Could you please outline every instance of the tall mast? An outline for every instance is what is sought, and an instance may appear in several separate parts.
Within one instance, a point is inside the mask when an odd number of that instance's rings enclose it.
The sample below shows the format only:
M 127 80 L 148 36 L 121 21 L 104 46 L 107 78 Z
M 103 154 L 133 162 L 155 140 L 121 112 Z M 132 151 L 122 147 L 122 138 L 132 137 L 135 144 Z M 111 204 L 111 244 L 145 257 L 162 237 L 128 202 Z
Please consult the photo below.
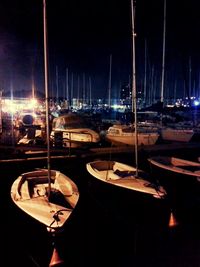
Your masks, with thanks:
M 89 104 L 91 109 L 92 103 L 92 87 L 91 82 L 91 78 L 89 75 Z
M 50 171 L 50 142 L 49 138 L 50 134 L 49 123 L 49 101 L 48 82 L 48 55 L 47 50 L 48 52 L 47 41 L 47 25 L 46 6 L 46 0 L 43 0 L 43 20 L 44 46 L 44 65 L 45 83 L 45 97 L 46 115 L 46 133 L 47 151 L 47 158 L 48 176 L 48 197 L 50 197 L 51 190 Z
M 56 100 L 58 104 L 59 95 L 59 91 L 58 80 L 58 66 L 56 66 Z
M 70 108 L 73 107 L 73 95 L 74 91 L 73 93 L 74 89 L 74 75 L 72 71 L 71 76 L 71 84 L 70 97 L 71 95 L 70 100 L 71 98 L 70 104 Z
M 136 87 L 136 75 L 135 58 L 135 35 L 134 18 L 134 9 L 133 0 L 131 0 L 131 9 L 132 27 L 132 112 L 134 112 L 135 124 L 135 162 L 136 172 L 136 176 L 138 176 L 138 153 L 137 155 L 138 150 L 138 146 L 137 129 L 137 104 Z
M 108 92 L 108 106 L 110 109 L 111 105 L 111 78 L 112 72 L 111 74 L 112 70 L 112 53 L 110 56 L 109 72 L 109 77 Z
M 82 104 L 84 109 L 85 103 L 85 88 L 86 90 L 85 85 L 85 73 L 83 73 L 83 100 L 82 101 L 83 103 Z
M 34 79 L 33 68 L 32 71 L 32 97 L 34 100 L 35 96 L 35 86 Z
M 2 90 L 0 90 L 0 133 L 2 133 Z
M 80 78 L 78 74 L 77 87 L 77 103 L 79 109 L 80 107 Z
M 146 108 L 147 102 L 146 88 L 147 82 L 147 43 L 145 38 L 145 64 L 144 68 L 145 66 L 144 71 L 144 75 L 145 73 L 144 80 L 144 104 Z
M 191 62 L 191 55 L 189 58 L 189 80 L 188 93 L 188 97 L 190 101 L 191 99 L 192 93 L 191 78 L 192 71 Z
M 69 78 L 68 75 L 69 77 L 68 72 L 68 68 L 66 68 L 66 97 L 68 106 L 69 108 Z
M 164 17 L 163 32 L 163 48 L 162 63 L 162 73 L 161 88 L 161 103 L 163 103 L 164 99 L 164 87 L 165 71 L 165 42 L 166 36 L 165 38 L 166 34 L 166 0 L 164 0 Z

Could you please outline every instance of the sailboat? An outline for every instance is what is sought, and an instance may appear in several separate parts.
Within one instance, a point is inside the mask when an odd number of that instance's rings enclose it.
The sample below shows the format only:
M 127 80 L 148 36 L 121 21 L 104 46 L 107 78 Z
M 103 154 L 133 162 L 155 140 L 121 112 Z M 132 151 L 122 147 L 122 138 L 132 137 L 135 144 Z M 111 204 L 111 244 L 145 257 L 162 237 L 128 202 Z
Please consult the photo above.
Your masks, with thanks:
M 11 189 L 11 196 L 13 201 L 18 207 L 41 223 L 45 225 L 48 229 L 53 230 L 60 229 L 64 224 L 71 214 L 76 205 L 78 201 L 79 196 L 79 192 L 77 187 L 75 183 L 68 177 L 62 173 L 56 170 L 50 170 L 50 180 L 51 188 L 48 193 L 49 185 L 49 177 L 48 169 L 38 169 L 40 170 L 35 170 L 21 174 L 13 183 Z
M 115 124 L 111 126 L 110 126 L 106 132 L 105 137 L 106 140 L 114 145 L 125 145 L 134 146 L 135 144 L 135 138 L 134 140 L 135 133 L 135 129 L 134 125 Z M 145 129 L 144 127 L 140 127 L 138 130 L 138 134 L 137 139 L 138 145 L 142 146 L 143 145 L 155 145 L 160 135 L 157 129 Z
M 192 177 L 198 180 L 199 182 L 200 178 L 200 162 L 188 160 L 171 156 L 153 156 L 155 157 L 148 158 L 148 160 L 152 166 L 159 168 L 159 169 L 165 171 L 163 172 L 169 171 L 173 174 L 179 174 L 181 178 L 186 177 L 193 179 L 192 178 Z
M 62 230 L 66 222 L 72 213 L 78 202 L 79 198 L 79 191 L 77 186 L 69 177 L 57 170 L 51 170 L 50 163 L 50 152 L 49 129 L 49 113 L 48 82 L 47 37 L 46 0 L 43 0 L 44 45 L 44 56 L 45 78 L 45 88 L 46 110 L 46 131 L 47 153 L 47 169 L 38 169 L 21 174 L 13 183 L 11 187 L 11 197 L 13 201 L 19 208 L 39 222 L 46 226 L 47 230 L 54 236 Z M 58 254 L 56 248 L 54 248 L 53 257 Z M 51 262 L 50 266 L 54 266 L 55 262 L 55 258 L 52 258 L 53 263 Z M 57 263 L 61 263 L 58 259 Z
M 148 181 L 148 175 L 143 170 L 139 170 L 136 168 L 131 166 L 117 161 L 109 160 L 99 160 L 91 162 L 86 164 L 87 171 L 94 177 L 98 179 L 111 185 L 117 186 L 131 190 L 133 190 L 145 194 L 150 195 L 156 198 L 163 198 L 166 196 L 166 192 L 164 188 L 158 184 L 150 182 L 150 178 Z M 137 176 L 136 174 L 137 171 Z
M 120 211 L 124 210 L 128 205 L 128 203 L 137 203 L 133 208 L 136 213 L 134 213 L 134 218 L 139 217 L 136 215 L 137 211 L 141 213 L 150 214 L 149 218 L 153 218 L 151 211 L 154 210 L 158 216 L 159 213 L 159 219 L 161 222 L 161 215 L 167 210 L 163 207 L 167 207 L 165 199 L 166 199 L 167 193 L 163 187 L 156 181 L 153 181 L 146 172 L 138 168 L 138 150 L 137 143 L 138 145 L 137 134 L 137 126 L 135 132 L 135 167 L 128 165 L 124 163 L 109 159 L 110 160 L 98 160 L 86 163 L 86 168 L 92 179 L 92 178 L 96 178 L 95 180 L 93 179 L 95 184 L 94 189 L 100 189 L 101 183 L 104 190 L 104 197 L 106 189 L 109 195 L 107 201 L 112 201 L 116 192 L 116 201 L 114 201 L 114 205 L 116 205 Z M 133 44 L 133 80 L 132 84 L 133 88 L 133 101 L 132 106 L 134 107 L 135 119 L 135 125 L 137 125 L 136 106 L 136 92 L 135 69 L 135 45 L 134 41 L 135 35 L 134 30 L 133 1 L 131 1 L 132 16 Z M 124 209 L 120 209 L 119 206 L 123 201 L 122 208 Z M 159 207 L 161 209 L 155 209 Z M 164 214 L 163 218 L 166 218 Z

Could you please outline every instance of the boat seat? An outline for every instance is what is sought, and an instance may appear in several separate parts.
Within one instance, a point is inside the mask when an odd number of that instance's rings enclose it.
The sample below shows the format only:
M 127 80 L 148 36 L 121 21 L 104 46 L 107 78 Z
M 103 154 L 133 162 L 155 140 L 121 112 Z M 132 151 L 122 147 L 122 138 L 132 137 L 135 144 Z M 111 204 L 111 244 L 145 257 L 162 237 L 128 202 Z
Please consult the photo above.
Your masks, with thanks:
M 24 176 L 22 173 L 21 179 L 18 185 L 17 191 L 20 196 L 21 196 L 21 188 L 24 183 L 26 180 L 25 174 Z
M 22 186 L 26 180 L 27 181 L 28 189 L 29 187 L 29 192 L 30 194 L 33 190 L 33 187 L 37 184 L 46 184 L 44 183 L 48 184 L 48 175 L 38 176 L 27 176 L 26 174 L 22 174 L 22 176 L 20 182 L 19 182 L 17 190 L 19 195 L 22 196 L 21 194 L 21 190 Z M 51 183 L 53 183 L 55 179 L 51 177 Z
M 23 190 L 20 190 L 20 195 L 22 199 L 29 199 L 30 197 L 28 188 L 28 184 L 26 180 L 23 184 Z
M 27 178 L 28 186 L 29 193 L 31 197 L 34 195 L 34 189 L 36 185 L 43 184 L 48 184 L 49 182 L 48 175 L 43 175 L 45 176 L 41 176 L 29 177 Z M 56 180 L 51 177 L 50 179 L 51 183 L 55 183 L 53 182 Z
M 33 185 L 33 186 L 37 184 L 43 184 L 47 183 L 48 185 L 48 175 L 44 175 L 44 176 L 27 177 L 26 179 L 28 182 L 28 183 Z M 53 183 L 55 179 L 51 177 L 50 180 L 51 178 L 51 183 Z
M 110 162 L 104 161 L 106 162 L 100 162 L 100 165 L 99 162 L 93 162 L 92 164 L 93 168 L 97 169 L 99 171 L 107 170 L 109 169 L 113 169 L 114 162 L 112 161 L 108 161 Z
M 124 170 L 126 171 L 121 171 L 117 169 L 117 170 L 114 171 L 114 175 L 115 174 L 121 177 L 121 178 L 125 178 L 130 176 L 134 176 L 136 172 L 134 171 L 128 171 Z

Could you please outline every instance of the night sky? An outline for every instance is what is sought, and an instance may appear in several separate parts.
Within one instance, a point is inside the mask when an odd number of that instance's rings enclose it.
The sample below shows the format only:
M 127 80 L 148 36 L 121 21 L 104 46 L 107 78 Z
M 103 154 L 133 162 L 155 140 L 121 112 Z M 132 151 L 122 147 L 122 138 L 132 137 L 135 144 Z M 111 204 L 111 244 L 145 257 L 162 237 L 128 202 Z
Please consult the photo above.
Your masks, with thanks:
M 77 0 L 47 0 L 48 45 L 49 49 L 50 77 L 50 90 L 55 92 L 58 80 L 59 96 L 65 95 L 66 69 L 69 74 L 69 87 L 73 76 L 73 85 L 75 89 L 79 78 L 81 88 L 84 75 L 86 87 L 90 76 L 92 83 L 92 91 L 93 97 L 107 97 L 109 74 L 109 59 L 112 54 L 112 97 L 118 96 L 120 87 L 128 83 L 131 75 L 132 55 L 131 47 L 132 43 L 131 36 L 131 13 L 130 0 L 99 0 L 95 1 L 87 0 L 83 1 Z M 44 92 L 43 69 L 43 33 L 42 0 L 31 0 L 27 1 L 21 0 L 1 0 L 0 5 L 1 14 L 0 19 L 0 87 L 4 92 L 23 90 L 31 91 L 31 83 L 34 78 L 37 91 Z M 178 95 L 183 95 L 183 90 L 187 90 L 189 86 L 189 68 L 191 77 L 191 87 L 197 94 L 199 90 L 200 66 L 200 5 L 197 0 L 183 1 L 166 0 L 167 5 L 166 16 L 166 62 L 165 87 L 173 92 L 176 83 Z M 137 0 L 135 12 L 136 50 L 136 66 L 137 88 L 142 90 L 143 86 L 145 61 L 147 65 L 147 83 L 153 85 L 159 92 L 161 76 L 163 29 L 163 16 L 164 0 L 151 1 L 147 0 Z M 145 43 L 146 45 L 146 61 L 145 60 Z

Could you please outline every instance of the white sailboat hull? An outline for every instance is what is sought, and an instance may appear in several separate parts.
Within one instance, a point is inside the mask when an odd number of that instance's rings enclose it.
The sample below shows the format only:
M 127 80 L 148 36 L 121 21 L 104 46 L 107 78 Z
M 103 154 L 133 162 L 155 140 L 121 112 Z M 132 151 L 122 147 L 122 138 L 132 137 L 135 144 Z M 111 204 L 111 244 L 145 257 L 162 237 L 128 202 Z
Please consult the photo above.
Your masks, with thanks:
M 128 145 L 135 145 L 135 132 L 133 128 L 129 126 L 123 125 L 114 125 L 110 127 L 109 128 L 105 137 L 107 141 L 108 141 L 112 143 Z M 159 137 L 159 133 L 155 131 L 146 130 L 144 129 L 140 129 L 137 134 L 138 145 L 154 145 L 157 141 Z
M 154 145 L 158 139 L 159 135 L 156 133 L 150 133 L 146 134 L 142 133 L 139 133 L 138 136 L 138 145 Z M 121 143 L 127 145 L 135 145 L 135 142 L 134 135 L 127 135 L 121 136 L 107 135 L 106 138 L 109 141 L 115 143 Z
M 191 161 L 182 159 L 181 158 L 162 156 L 156 156 L 154 157 L 148 159 L 148 160 L 151 164 L 160 168 L 164 170 L 168 170 L 172 172 L 181 174 L 192 177 L 191 176 L 195 177 L 200 178 L 200 163 L 198 162 Z
M 162 129 L 161 130 L 161 136 L 163 140 L 171 141 L 182 142 L 189 142 L 192 138 L 194 134 L 194 131 L 191 129 L 178 129 L 168 128 L 164 128 Z
M 127 188 L 127 189 L 139 192 L 146 194 L 149 194 L 159 198 L 165 196 L 166 192 L 165 191 L 162 187 L 157 187 L 152 184 L 147 180 L 144 178 L 145 174 L 143 171 L 139 170 L 139 177 L 135 177 L 136 170 L 137 169 L 133 167 L 119 162 L 113 161 L 93 161 L 95 162 L 90 162 L 86 164 L 87 171 L 94 177 L 102 181 L 103 182 L 114 185 L 120 187 Z
M 77 203 L 79 198 L 79 194 L 78 189 L 76 185 L 70 178 L 58 171 L 51 171 L 51 191 L 55 193 L 52 200 L 48 198 L 48 170 L 37 170 L 20 175 L 13 183 L 11 189 L 11 197 L 14 203 L 22 210 L 29 215 L 48 227 L 55 229 L 63 227 L 63 226 L 71 214 Z

